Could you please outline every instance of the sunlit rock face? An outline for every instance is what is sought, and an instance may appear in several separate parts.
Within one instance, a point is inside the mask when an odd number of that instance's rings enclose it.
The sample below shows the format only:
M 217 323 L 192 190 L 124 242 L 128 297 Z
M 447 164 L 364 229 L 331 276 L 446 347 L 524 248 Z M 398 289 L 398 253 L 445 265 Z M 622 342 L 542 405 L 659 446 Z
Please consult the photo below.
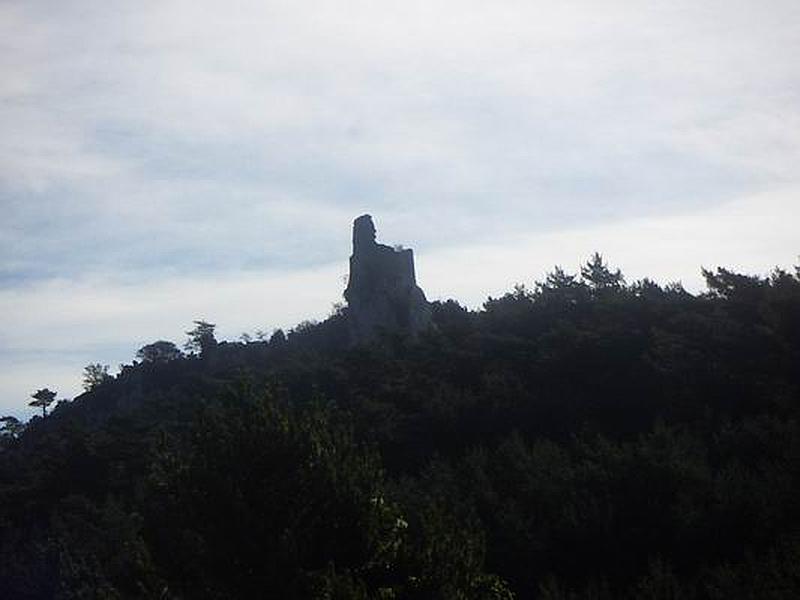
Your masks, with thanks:
M 353 235 L 353 253 L 350 259 L 350 271 L 348 285 L 344 295 L 348 303 L 348 318 L 352 343 L 364 343 L 374 340 L 381 331 L 403 333 L 414 336 L 431 325 L 431 310 L 423 292 L 416 283 L 413 254 L 412 249 L 397 249 L 376 242 L 374 224 L 370 215 L 363 215 L 354 220 Z

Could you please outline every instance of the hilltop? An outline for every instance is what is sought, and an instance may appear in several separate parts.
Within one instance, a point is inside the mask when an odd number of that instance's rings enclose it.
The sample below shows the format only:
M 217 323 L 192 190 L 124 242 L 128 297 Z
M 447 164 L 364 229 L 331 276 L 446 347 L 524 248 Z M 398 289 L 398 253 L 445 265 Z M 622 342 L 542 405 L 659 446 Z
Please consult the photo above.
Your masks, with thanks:
M 428 303 L 408 282 L 410 300 L 425 327 L 401 319 L 354 341 L 350 305 L 318 324 L 308 323 L 264 341 L 224 342 L 205 335 L 191 354 L 149 353 L 44 418 L 34 417 L 23 434 L 4 436 L 0 466 L 0 596 L 14 598 L 666 598 L 796 597 L 800 592 L 800 507 L 800 271 L 750 277 L 722 269 L 706 273 L 708 292 L 697 295 L 646 280 L 629 283 L 596 254 L 576 276 L 557 269 L 545 280 L 488 300 L 479 311 L 469 311 L 454 301 Z

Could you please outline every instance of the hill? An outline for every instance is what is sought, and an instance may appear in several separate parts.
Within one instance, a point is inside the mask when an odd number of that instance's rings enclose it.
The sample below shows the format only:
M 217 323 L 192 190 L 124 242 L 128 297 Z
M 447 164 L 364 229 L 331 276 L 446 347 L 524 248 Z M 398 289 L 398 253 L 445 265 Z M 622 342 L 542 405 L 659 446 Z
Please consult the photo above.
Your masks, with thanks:
M 557 269 L 546 280 L 487 301 L 480 311 L 468 311 L 452 300 L 430 304 L 431 327 L 413 336 L 390 330 L 359 346 L 349 342 L 347 307 L 320 324 L 306 324 L 266 341 L 229 343 L 207 339 L 197 353 L 137 361 L 45 418 L 34 417 L 22 434 L 5 434 L 0 455 L 0 598 L 654 598 L 796 598 L 800 590 L 800 274 L 777 270 L 765 279 L 720 269 L 706 273 L 708 292 L 694 296 L 677 285 L 662 287 L 646 280 L 629 284 L 595 255 L 575 277 Z

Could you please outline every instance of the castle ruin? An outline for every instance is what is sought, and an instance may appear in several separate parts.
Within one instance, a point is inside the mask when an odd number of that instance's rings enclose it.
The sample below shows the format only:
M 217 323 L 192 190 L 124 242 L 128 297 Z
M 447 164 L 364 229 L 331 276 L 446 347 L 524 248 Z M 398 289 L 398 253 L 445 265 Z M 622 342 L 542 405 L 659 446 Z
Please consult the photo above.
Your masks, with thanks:
M 412 249 L 394 248 L 376 242 L 376 230 L 370 215 L 363 215 L 354 220 L 353 231 L 353 253 L 350 259 L 350 273 L 344 296 L 348 304 L 348 318 L 351 341 L 357 344 L 374 340 L 380 332 L 393 332 L 414 336 L 429 327 L 431 322 L 431 310 L 424 293 L 416 283 L 413 253 Z

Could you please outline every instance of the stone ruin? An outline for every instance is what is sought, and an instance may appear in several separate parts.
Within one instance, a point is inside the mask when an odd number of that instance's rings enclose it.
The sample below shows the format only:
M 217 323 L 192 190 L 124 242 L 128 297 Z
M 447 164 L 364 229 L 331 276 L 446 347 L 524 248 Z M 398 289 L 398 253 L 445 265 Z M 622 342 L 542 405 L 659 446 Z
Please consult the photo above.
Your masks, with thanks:
M 431 325 L 431 309 L 423 291 L 416 283 L 413 253 L 412 249 L 395 248 L 377 243 L 375 238 L 376 230 L 370 215 L 363 215 L 354 220 L 353 233 L 353 253 L 350 259 L 350 269 L 348 283 L 344 296 L 348 304 L 348 320 L 351 343 L 358 344 L 373 341 L 381 332 L 406 334 L 413 337 Z

